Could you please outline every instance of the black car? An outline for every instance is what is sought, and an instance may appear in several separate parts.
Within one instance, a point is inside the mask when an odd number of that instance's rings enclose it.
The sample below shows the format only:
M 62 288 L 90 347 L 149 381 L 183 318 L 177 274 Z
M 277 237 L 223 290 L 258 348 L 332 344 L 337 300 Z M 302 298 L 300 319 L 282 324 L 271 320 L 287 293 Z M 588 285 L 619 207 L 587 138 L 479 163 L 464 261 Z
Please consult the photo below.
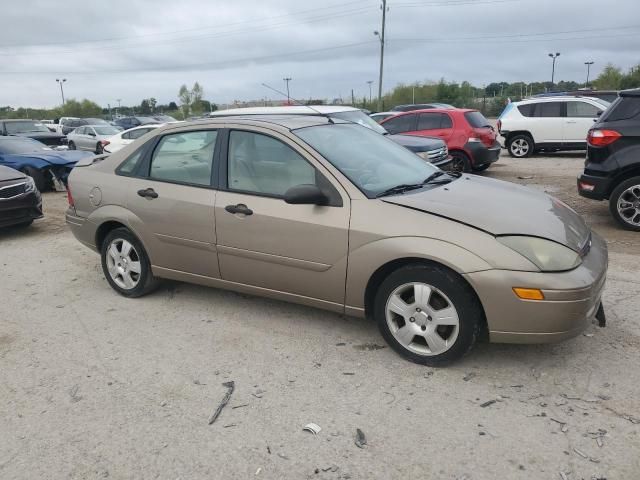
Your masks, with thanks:
M 72 119 L 67 121 L 64 125 L 62 129 L 62 134 L 66 135 L 75 129 L 81 126 L 90 125 L 109 125 L 108 121 L 98 118 L 81 118 L 79 119 Z
M 27 226 L 31 224 L 34 219 L 43 217 L 41 196 L 32 179 L 28 176 L 14 169 L 4 166 L 0 166 L 0 227 L 15 225 Z
M 619 97 L 601 116 L 588 133 L 588 147 L 584 173 L 578 177 L 578 192 L 585 197 L 598 200 L 608 199 L 611 214 L 626 229 L 640 231 L 640 89 L 621 91 Z
M 428 103 L 424 104 L 414 104 L 398 105 L 392 108 L 391 111 L 398 112 L 405 112 L 419 110 L 437 108 L 452 108 L 450 109 L 456 108 L 451 105 L 443 103 Z
M 147 116 L 131 116 L 129 117 L 123 117 L 118 119 L 113 122 L 116 125 L 121 127 L 125 130 L 143 125 L 150 124 L 157 124 L 166 122 L 164 121 L 160 121 L 153 117 Z
M 0 135 L 5 136 L 18 136 L 31 138 L 52 147 L 58 146 L 66 144 L 66 136 L 61 134 L 50 131 L 47 126 L 36 120 L 22 119 L 5 119 L 0 121 Z

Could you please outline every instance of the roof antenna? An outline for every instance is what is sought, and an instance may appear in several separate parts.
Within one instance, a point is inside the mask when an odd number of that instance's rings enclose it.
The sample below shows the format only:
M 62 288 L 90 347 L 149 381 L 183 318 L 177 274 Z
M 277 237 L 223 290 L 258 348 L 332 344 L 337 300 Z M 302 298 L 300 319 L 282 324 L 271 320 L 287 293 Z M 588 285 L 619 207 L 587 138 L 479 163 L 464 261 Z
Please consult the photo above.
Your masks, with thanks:
M 299 106 L 302 106 L 308 108 L 314 112 L 318 115 L 323 117 L 327 119 L 329 124 L 333 124 L 335 123 L 329 115 L 323 113 L 316 109 L 293 98 L 289 97 L 288 98 L 294 102 Z M 288 97 L 285 93 L 278 90 L 264 83 L 261 84 L 261 85 L 283 96 L 283 97 Z

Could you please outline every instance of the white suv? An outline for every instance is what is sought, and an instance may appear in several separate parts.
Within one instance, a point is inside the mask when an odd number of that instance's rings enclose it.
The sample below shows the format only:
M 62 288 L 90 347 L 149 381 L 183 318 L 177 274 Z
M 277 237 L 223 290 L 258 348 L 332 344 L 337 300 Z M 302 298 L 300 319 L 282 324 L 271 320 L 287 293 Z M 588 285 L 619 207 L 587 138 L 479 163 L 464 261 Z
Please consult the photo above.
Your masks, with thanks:
M 501 135 L 505 140 L 504 145 L 508 150 L 511 156 L 518 158 L 526 157 L 537 151 L 544 150 L 550 151 L 569 150 L 586 150 L 587 144 L 586 139 L 588 131 L 598 116 L 608 107 L 609 103 L 603 100 L 589 97 L 564 96 L 533 98 L 508 104 L 500 116 L 497 123 L 498 129 Z

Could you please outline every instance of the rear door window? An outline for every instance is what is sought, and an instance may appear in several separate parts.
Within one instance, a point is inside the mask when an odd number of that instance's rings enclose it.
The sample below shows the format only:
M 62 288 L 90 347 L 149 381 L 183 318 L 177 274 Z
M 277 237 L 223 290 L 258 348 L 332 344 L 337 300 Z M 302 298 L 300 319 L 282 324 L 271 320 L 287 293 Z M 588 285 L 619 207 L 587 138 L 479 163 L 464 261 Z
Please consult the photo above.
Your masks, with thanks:
M 416 114 L 411 114 L 409 115 L 402 115 L 396 116 L 386 121 L 383 125 L 388 132 L 392 134 L 397 134 L 416 130 Z
M 597 107 L 591 104 L 586 102 L 576 101 L 568 101 L 567 104 L 567 117 L 591 118 L 595 118 L 601 110 Z
M 441 128 L 442 120 L 443 115 L 439 113 L 423 113 L 418 115 L 418 123 L 417 130 L 428 130 L 439 129 Z
M 536 105 L 534 117 L 545 117 L 547 118 L 552 117 L 562 117 L 562 102 L 541 102 Z

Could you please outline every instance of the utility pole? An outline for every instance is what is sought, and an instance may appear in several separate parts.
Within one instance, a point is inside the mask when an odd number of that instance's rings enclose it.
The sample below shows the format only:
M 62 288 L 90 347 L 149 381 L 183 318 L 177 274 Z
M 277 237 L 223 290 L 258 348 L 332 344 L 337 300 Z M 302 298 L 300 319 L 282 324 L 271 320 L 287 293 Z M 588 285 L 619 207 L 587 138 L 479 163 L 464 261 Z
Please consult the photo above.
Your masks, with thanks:
M 292 79 L 291 77 L 287 77 L 282 80 L 284 80 L 286 84 L 287 100 L 287 104 L 290 104 L 290 98 L 289 83 Z
M 415 86 L 412 86 L 412 104 L 415 104 Z
M 555 56 L 553 53 L 549 53 L 548 56 L 552 58 L 553 62 L 552 65 L 552 69 L 551 88 L 553 89 L 554 84 L 555 66 L 556 60 L 560 55 L 560 53 L 556 51 Z
M 63 88 L 63 83 L 67 81 L 66 77 L 62 79 L 56 79 L 56 82 L 58 82 L 60 86 L 62 101 L 63 107 L 65 104 L 65 102 Z
M 590 70 L 590 66 L 594 64 L 594 62 L 592 61 L 584 62 L 584 63 L 587 67 L 587 74 L 585 87 L 588 88 L 589 86 L 589 80 Z
M 355 90 L 351 89 L 351 105 L 355 107 L 355 102 L 354 91 Z
M 374 35 L 378 36 L 380 41 L 380 64 L 379 71 L 378 94 L 378 105 L 377 107 L 379 111 L 383 111 L 382 98 L 383 67 L 384 65 L 384 55 L 385 37 L 386 15 L 387 10 L 386 1 L 388 0 L 382 0 L 382 6 L 381 4 L 382 14 L 382 20 L 381 31 L 374 31 Z
M 373 82 L 374 81 L 370 80 L 366 82 L 369 86 L 369 94 L 370 92 L 369 99 L 369 104 L 373 103 L 372 102 L 372 86 Z

